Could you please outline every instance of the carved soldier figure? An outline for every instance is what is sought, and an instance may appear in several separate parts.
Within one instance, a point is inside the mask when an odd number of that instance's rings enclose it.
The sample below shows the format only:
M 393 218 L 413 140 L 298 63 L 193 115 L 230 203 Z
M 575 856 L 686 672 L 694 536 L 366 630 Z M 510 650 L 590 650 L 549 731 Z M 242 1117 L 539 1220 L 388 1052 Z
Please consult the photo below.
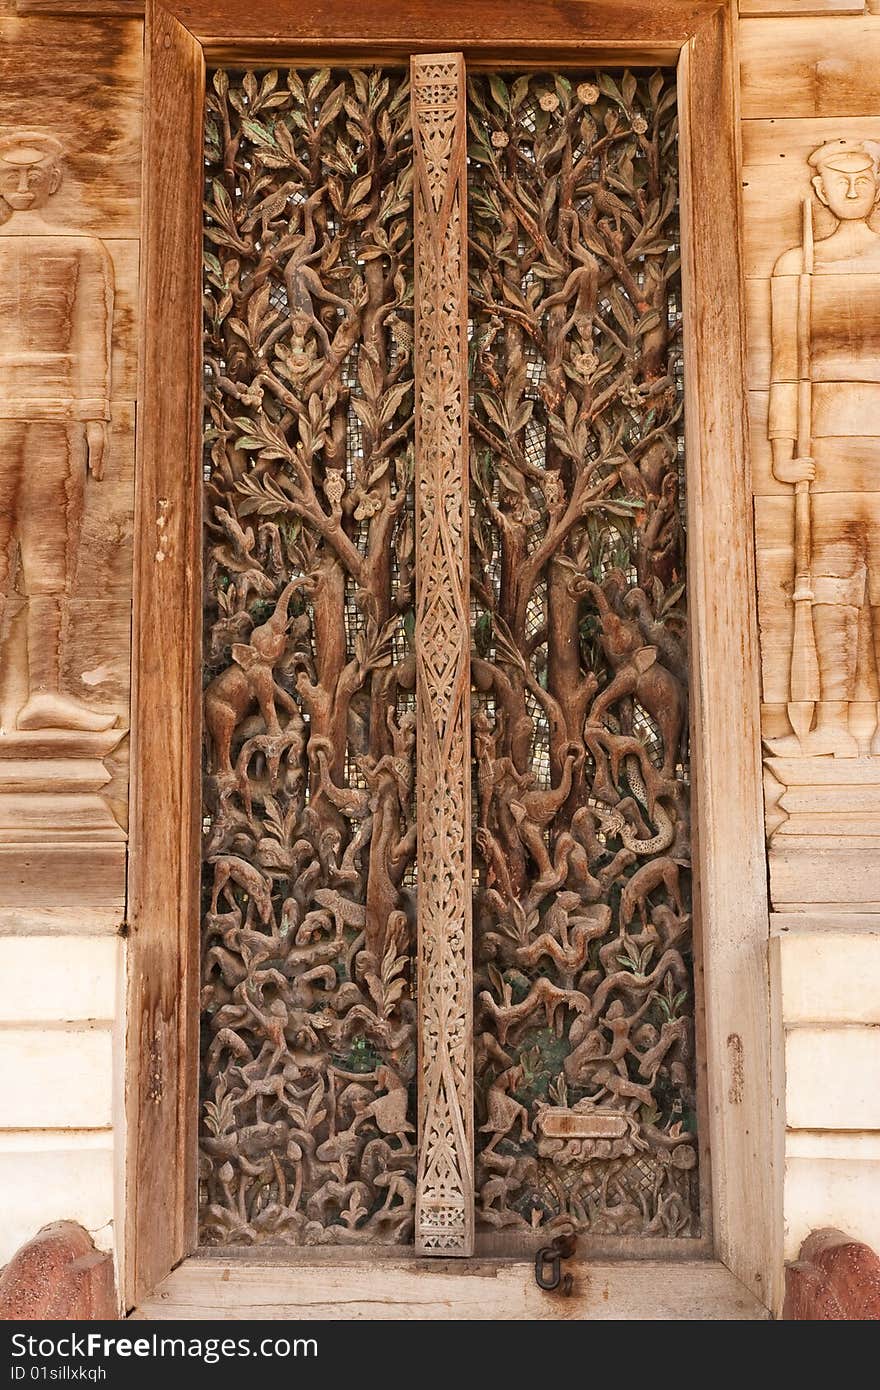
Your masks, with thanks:
M 814 193 L 838 220 L 833 233 L 812 243 L 809 215 L 804 244 L 781 255 L 772 277 L 772 365 L 768 424 L 774 477 L 807 494 L 806 532 L 810 539 L 807 593 L 794 595 L 810 601 L 819 679 L 815 726 L 797 737 L 773 741 L 773 752 L 856 756 L 860 749 L 848 726 L 850 704 L 856 697 L 863 673 L 858 671 L 860 651 L 870 653 L 871 642 L 860 642 L 860 620 L 869 619 L 874 656 L 868 691 L 877 699 L 876 673 L 880 663 L 880 234 L 871 224 L 880 193 L 875 147 L 853 140 L 838 140 L 821 146 L 809 158 Z M 880 754 L 880 722 L 869 751 Z
M 19 222 L 0 236 L 0 628 L 14 578 L 13 557 L 17 542 L 21 569 L 19 585 L 27 600 L 28 697 L 16 720 L 18 729 L 104 730 L 114 725 L 116 715 L 97 712 L 61 690 L 63 613 L 75 572 L 87 470 L 96 481 L 102 477 L 110 416 L 110 346 L 113 300 L 113 274 L 110 259 L 101 241 L 82 235 L 44 235 L 28 214 L 41 209 L 62 184 L 62 152 L 59 142 L 48 134 L 27 132 L 0 139 L 0 223 Z

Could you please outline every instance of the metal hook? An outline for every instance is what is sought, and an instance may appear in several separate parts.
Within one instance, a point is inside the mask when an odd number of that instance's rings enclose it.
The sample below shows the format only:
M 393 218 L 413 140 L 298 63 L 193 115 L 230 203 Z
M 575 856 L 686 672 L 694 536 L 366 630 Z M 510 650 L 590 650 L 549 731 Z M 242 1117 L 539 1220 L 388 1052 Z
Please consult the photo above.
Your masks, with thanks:
M 576 1243 L 576 1236 L 572 1231 L 556 1237 L 550 1245 L 540 1248 L 535 1255 L 535 1281 L 542 1290 L 549 1292 L 558 1291 L 566 1297 L 572 1293 L 573 1279 L 570 1273 L 562 1275 L 561 1262 L 574 1254 Z

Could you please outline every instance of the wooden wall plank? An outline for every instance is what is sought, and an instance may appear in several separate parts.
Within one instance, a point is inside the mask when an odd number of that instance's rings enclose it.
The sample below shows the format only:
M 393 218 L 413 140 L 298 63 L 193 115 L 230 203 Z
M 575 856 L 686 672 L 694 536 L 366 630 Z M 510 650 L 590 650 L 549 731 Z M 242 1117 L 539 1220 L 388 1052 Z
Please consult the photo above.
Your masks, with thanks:
M 680 93 L 686 417 L 692 677 L 692 742 L 698 831 L 695 857 L 705 973 L 706 1050 L 710 1087 L 713 1217 L 717 1253 L 742 1282 L 772 1307 L 776 1306 L 781 1263 L 773 1238 L 781 1222 L 781 1174 L 776 1170 L 768 1089 L 771 1070 L 769 1014 L 767 894 L 763 832 L 758 689 L 759 654 L 752 599 L 754 587 L 747 439 L 736 100 L 728 17 L 718 15 L 683 52 L 679 71 Z M 719 584 L 717 558 L 724 554 L 724 582 Z M 757 1171 L 766 1179 L 756 1188 Z
M 143 17 L 145 5 L 143 0 L 17 0 L 17 10 L 20 15 L 88 15 L 127 18 L 136 18 Z M 10 0 L 14 7 L 16 0 Z
M 658 0 L 647 9 L 639 0 L 509 0 L 501 7 L 493 0 L 446 0 L 435 8 L 413 0 L 366 0 L 353 8 L 328 5 L 321 0 L 299 0 L 293 33 L 289 0 L 265 0 L 251 10 L 239 6 L 231 23 L 227 0 L 174 0 L 173 13 L 203 42 L 219 35 L 235 44 L 255 38 L 314 44 L 397 44 L 404 51 L 497 48 L 498 44 L 580 46 L 596 41 L 632 47 L 634 40 L 675 51 L 718 9 L 717 0 L 694 0 L 686 6 L 673 0 Z
M 85 933 L 112 933 L 118 931 L 125 917 L 126 853 L 125 843 L 99 845 L 19 845 L 0 847 L 0 934 Z
M 744 119 L 770 117 L 859 116 L 875 115 L 880 107 L 880 28 L 874 15 L 829 19 L 828 17 L 790 18 L 781 23 L 774 19 L 742 19 L 738 32 L 741 112 Z
M 746 279 L 747 347 L 747 370 L 749 387 L 754 390 L 768 391 L 771 370 L 770 319 L 770 278 Z
M 865 911 L 861 904 L 880 903 L 880 857 L 873 848 L 870 854 L 857 844 L 817 844 L 812 837 L 791 837 L 775 837 L 769 852 L 771 898 L 775 909 L 795 911 L 802 904 L 826 904 L 842 911 L 847 903 L 859 905 L 858 910 Z
M 763 700 L 769 703 L 786 703 L 789 697 L 791 653 L 793 630 L 793 606 L 791 601 L 794 573 L 793 527 L 794 523 L 794 505 L 789 486 L 786 496 L 759 496 L 754 501 L 758 615 L 761 649 L 761 673 Z
M 806 162 L 807 156 L 823 142 L 811 137 L 803 142 L 803 157 L 788 159 L 778 165 L 757 164 L 743 167 L 743 199 L 745 214 L 744 257 L 745 272 L 748 277 L 770 277 L 780 254 L 800 245 L 803 200 L 810 191 L 811 170 Z M 831 233 L 838 224 L 815 197 L 813 203 L 815 237 L 817 241 Z M 875 214 L 871 224 L 876 228 L 880 225 L 880 214 Z M 874 123 L 880 141 L 880 121 Z
M 87 486 L 82 525 L 79 560 L 73 591 L 76 598 L 123 597 L 130 599 L 132 579 L 135 431 L 135 406 L 133 401 L 112 401 L 110 447 L 106 457 L 104 476 L 100 484 Z M 115 663 L 124 667 L 127 690 L 129 662 L 127 650 L 115 657 Z
M 754 166 L 769 165 L 781 172 L 788 174 L 792 165 L 803 171 L 805 178 L 814 172 L 807 168 L 806 161 L 811 153 L 821 145 L 838 140 L 880 139 L 880 116 L 874 115 L 850 117 L 835 115 L 809 118 L 792 118 L 779 114 L 772 118 L 747 120 L 742 122 L 742 151 L 744 178 L 748 178 L 748 170 Z
M 737 0 L 740 17 L 769 16 L 786 17 L 796 15 L 864 14 L 864 0 Z
M 79 20 L 7 18 L 0 20 L 0 134 L 28 128 L 51 132 L 63 143 L 66 167 L 63 184 L 46 207 L 46 229 L 94 234 L 104 239 L 139 237 L 141 153 L 142 26 L 108 19 Z M 14 235 L 13 218 L 6 229 Z
M 145 98 L 145 220 L 142 317 L 145 328 L 137 479 L 133 662 L 136 675 L 132 759 L 130 917 L 132 926 L 128 1031 L 129 1200 L 128 1293 L 132 1303 L 153 1287 L 194 1243 L 196 1074 L 198 1061 L 197 981 L 200 631 L 201 451 L 201 179 L 205 63 L 199 45 L 158 0 L 150 0 L 147 11 Z M 175 332 L 161 331 L 171 313 Z
M 789 1159 L 821 1159 L 841 1161 L 880 1162 L 880 1131 L 869 1131 L 788 1130 L 785 1142 L 786 1154 Z
M 139 240 L 125 239 L 121 240 L 109 239 L 105 244 L 113 264 L 115 288 L 112 349 L 112 387 L 114 400 L 134 401 L 137 397 L 139 341 L 139 263 L 140 249 Z
M 860 915 L 849 913 L 839 914 L 833 909 L 820 909 L 808 913 L 771 913 L 771 934 L 781 936 L 792 931 L 806 933 L 842 931 L 846 933 L 867 933 L 875 935 L 880 934 L 880 915 L 867 913 Z
M 236 1261 L 207 1258 L 186 1260 L 135 1314 L 136 1319 L 256 1319 L 407 1320 L 597 1320 L 762 1319 L 767 1311 L 721 1263 L 710 1261 L 668 1263 L 643 1260 L 567 1264 L 575 1282 L 571 1298 L 548 1295 L 536 1287 L 532 1262 L 475 1260 L 466 1269 L 442 1261 L 384 1259 L 381 1264 Z

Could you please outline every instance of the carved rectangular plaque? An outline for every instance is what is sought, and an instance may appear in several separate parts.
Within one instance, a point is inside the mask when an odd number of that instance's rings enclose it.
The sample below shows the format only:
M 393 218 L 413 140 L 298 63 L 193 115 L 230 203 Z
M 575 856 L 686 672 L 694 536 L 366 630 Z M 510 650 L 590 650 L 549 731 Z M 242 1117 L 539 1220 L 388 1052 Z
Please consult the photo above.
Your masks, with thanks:
M 543 1135 L 548 1138 L 582 1139 L 587 1138 L 619 1138 L 627 1133 L 627 1121 L 624 1115 L 605 1112 L 591 1113 L 584 1113 L 562 1108 L 548 1107 L 539 1113 L 537 1123 Z
M 466 447 L 467 355 L 465 83 L 462 55 L 415 56 L 411 70 L 415 177 L 416 505 L 416 609 L 418 789 L 419 1157 L 416 1206 L 416 1245 L 421 1252 L 468 1255 L 473 1247 L 473 1109 L 470 800 L 467 452 Z

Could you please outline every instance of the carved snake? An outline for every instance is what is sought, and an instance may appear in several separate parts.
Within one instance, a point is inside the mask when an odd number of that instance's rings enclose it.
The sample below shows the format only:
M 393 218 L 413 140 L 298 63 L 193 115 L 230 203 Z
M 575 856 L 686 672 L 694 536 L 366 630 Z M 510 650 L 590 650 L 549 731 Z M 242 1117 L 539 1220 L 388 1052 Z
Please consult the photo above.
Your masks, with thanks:
M 653 854 L 663 852 L 671 845 L 674 838 L 674 823 L 659 801 L 655 806 L 653 818 L 657 827 L 657 833 L 649 838 L 636 838 L 621 812 L 616 810 L 608 811 L 603 808 L 596 808 L 596 812 L 605 833 L 617 835 L 626 848 L 639 855 Z M 626 776 L 634 797 L 647 808 L 647 791 L 642 777 L 638 757 L 631 755 L 625 759 Z

